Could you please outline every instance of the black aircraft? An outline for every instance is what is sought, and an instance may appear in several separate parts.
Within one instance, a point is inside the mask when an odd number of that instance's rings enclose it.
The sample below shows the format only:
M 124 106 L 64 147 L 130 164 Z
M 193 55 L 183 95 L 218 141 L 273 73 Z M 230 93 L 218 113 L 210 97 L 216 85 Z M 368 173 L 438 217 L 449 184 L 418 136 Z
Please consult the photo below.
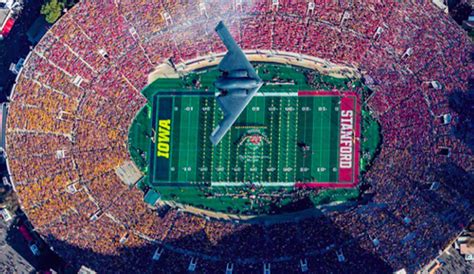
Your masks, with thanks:
M 235 41 L 226 27 L 221 20 L 215 30 L 225 45 L 228 51 L 219 65 L 219 69 L 223 75 L 213 83 L 220 92 L 217 98 L 218 105 L 224 113 L 224 119 L 220 121 L 218 125 L 211 134 L 210 139 L 213 144 L 217 145 L 229 130 L 263 84 L 263 82 L 259 77 L 241 49 Z

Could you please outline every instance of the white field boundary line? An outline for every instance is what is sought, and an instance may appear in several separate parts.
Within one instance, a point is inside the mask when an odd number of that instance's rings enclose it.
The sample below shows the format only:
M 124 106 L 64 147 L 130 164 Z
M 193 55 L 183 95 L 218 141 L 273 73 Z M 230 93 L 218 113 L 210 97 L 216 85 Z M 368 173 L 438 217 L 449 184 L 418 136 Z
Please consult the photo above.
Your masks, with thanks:
M 298 92 L 258 92 L 253 96 L 256 97 L 298 97 Z M 217 96 L 221 93 L 219 92 L 215 92 L 215 96 Z
M 258 186 L 284 186 L 291 187 L 295 185 L 295 182 L 264 182 L 266 183 L 258 182 L 251 183 L 245 182 L 211 182 L 211 186 L 217 186 L 215 187 L 226 186 L 239 186 L 250 185 L 250 184 Z

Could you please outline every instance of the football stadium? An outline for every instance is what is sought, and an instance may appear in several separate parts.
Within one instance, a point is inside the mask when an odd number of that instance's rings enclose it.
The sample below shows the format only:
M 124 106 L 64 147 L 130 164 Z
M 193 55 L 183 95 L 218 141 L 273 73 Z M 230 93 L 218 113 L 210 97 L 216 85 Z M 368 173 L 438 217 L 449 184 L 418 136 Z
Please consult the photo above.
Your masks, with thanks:
M 200 0 L 194 1 L 143 0 L 81 1 L 59 19 L 32 50 L 16 80 L 9 104 L 6 134 L 6 151 L 9 176 L 25 213 L 36 233 L 73 269 L 84 267 L 100 273 L 394 273 L 413 273 L 423 268 L 447 247 L 473 217 L 473 148 L 469 135 L 460 133 L 469 119 L 459 110 L 461 99 L 470 95 L 474 76 L 474 46 L 464 31 L 442 10 L 430 1 Z

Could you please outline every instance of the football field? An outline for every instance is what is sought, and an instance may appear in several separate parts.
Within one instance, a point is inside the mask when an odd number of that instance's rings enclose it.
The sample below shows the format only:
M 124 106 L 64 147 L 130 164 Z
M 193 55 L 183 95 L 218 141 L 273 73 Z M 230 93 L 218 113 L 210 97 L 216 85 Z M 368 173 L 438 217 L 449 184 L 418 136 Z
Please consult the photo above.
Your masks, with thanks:
M 267 186 L 346 187 L 354 186 L 357 182 L 359 141 L 359 114 L 357 97 L 353 93 L 329 91 L 271 92 L 259 93 L 254 97 L 231 129 L 217 146 L 212 145 L 209 136 L 222 118 L 223 113 L 217 105 L 214 94 L 210 92 L 186 92 L 160 92 L 153 97 L 151 126 L 154 130 L 150 161 L 150 183 L 154 186 L 186 186 L 199 185 L 222 186 L 238 186 L 248 184 Z

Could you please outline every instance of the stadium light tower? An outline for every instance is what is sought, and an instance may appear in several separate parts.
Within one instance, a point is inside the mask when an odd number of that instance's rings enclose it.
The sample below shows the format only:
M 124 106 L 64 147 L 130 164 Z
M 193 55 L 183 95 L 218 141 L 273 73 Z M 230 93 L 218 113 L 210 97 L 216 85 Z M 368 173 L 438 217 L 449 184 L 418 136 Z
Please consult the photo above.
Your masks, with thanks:
M 217 97 L 217 103 L 224 113 L 224 119 L 220 121 L 217 127 L 215 128 L 210 137 L 212 144 L 217 145 L 232 126 L 263 84 L 263 83 L 239 46 L 235 41 L 222 21 L 216 27 L 216 31 L 228 50 L 227 54 L 223 58 L 219 65 L 219 69 L 223 74 L 214 83 L 215 87 L 221 92 Z

